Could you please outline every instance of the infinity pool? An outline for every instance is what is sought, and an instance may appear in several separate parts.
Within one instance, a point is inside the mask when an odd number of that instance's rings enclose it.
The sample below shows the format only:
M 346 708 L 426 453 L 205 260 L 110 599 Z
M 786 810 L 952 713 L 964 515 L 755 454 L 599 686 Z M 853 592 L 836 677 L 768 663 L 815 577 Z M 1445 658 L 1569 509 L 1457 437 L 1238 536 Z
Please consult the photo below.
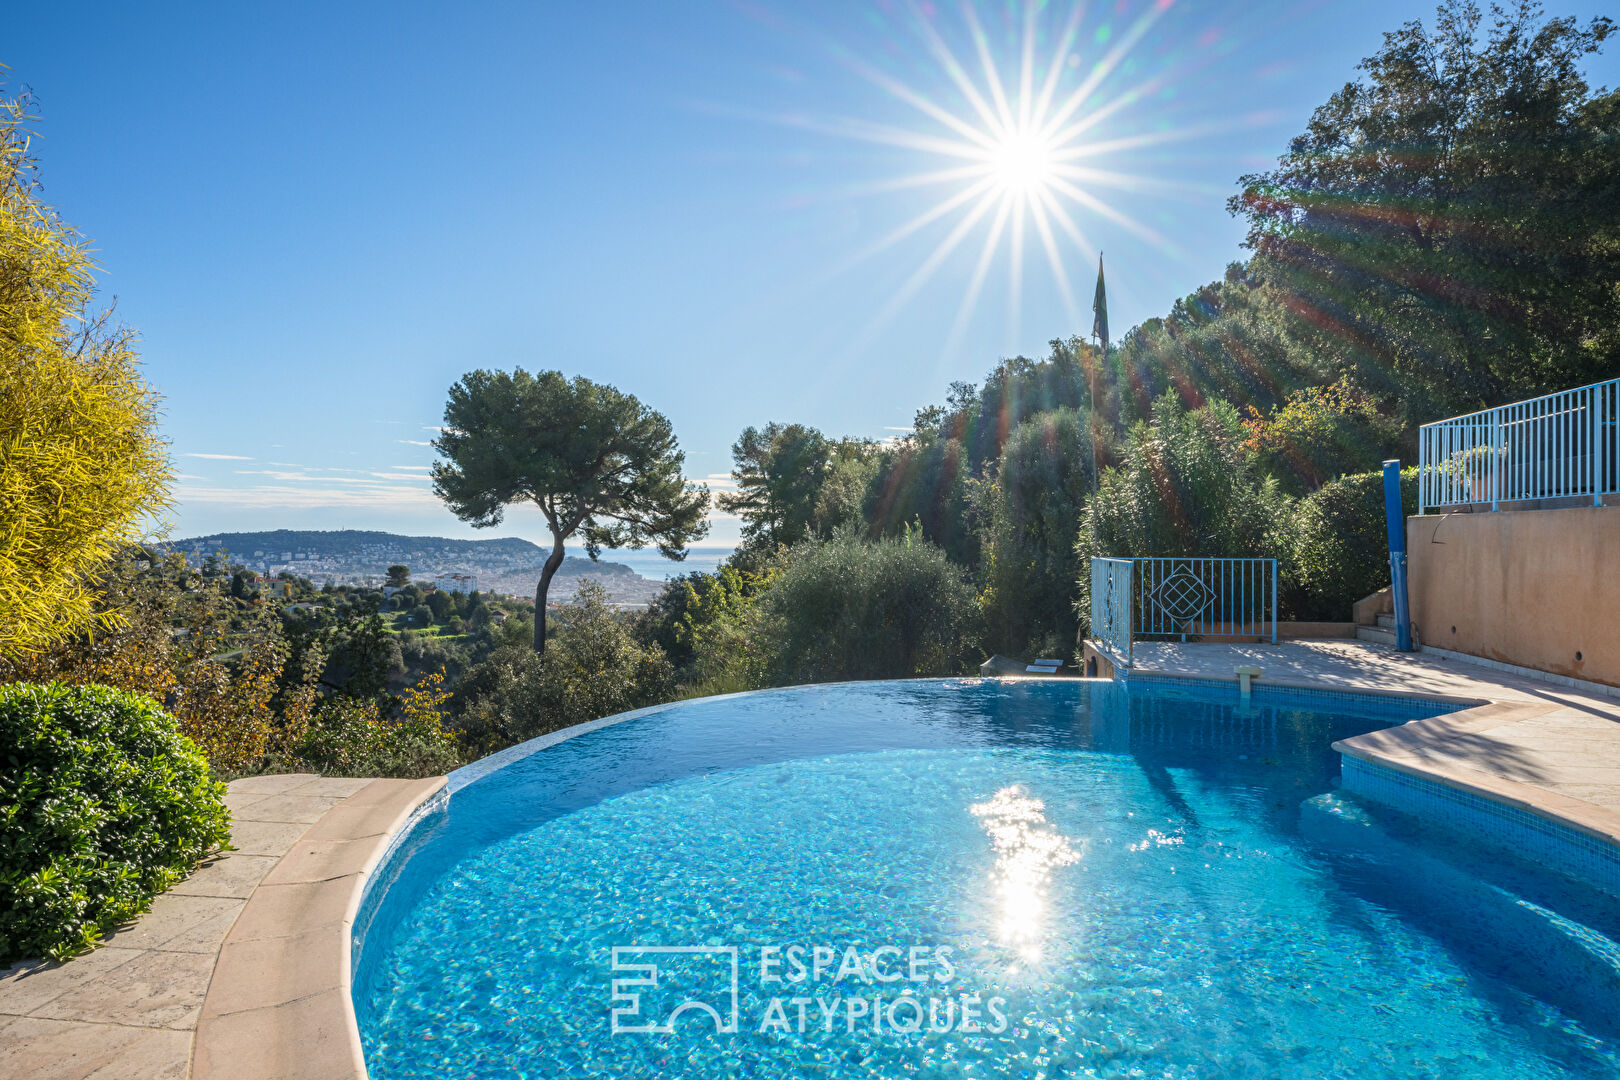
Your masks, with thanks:
M 1333 740 L 1443 711 L 1445 706 L 1275 692 L 1241 705 L 1234 689 L 1132 688 L 1101 682 L 956 680 L 814 686 L 678 704 L 547 747 L 468 782 L 412 832 L 385 868 L 357 920 L 354 1000 L 372 1078 L 864 1077 L 1511 1078 L 1620 1076 L 1620 915 L 1613 902 L 1570 882 L 1432 836 L 1337 793 Z

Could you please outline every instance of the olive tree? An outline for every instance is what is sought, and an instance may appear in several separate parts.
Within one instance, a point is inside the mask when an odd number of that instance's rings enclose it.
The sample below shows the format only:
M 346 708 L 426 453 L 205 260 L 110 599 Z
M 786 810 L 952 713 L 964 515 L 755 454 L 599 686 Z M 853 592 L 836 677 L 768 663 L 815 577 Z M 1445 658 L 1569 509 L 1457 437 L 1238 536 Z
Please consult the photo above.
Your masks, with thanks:
M 614 387 L 552 371 L 532 374 L 518 368 L 513 372 L 472 371 L 450 388 L 442 435 L 433 443 L 444 459 L 433 466 L 434 490 L 458 517 L 479 528 L 499 525 L 509 504 L 531 502 L 542 512 L 554 542 L 535 591 L 534 650 L 545 652 L 547 591 L 564 558 L 566 540 L 578 534 L 592 560 L 605 548 L 639 548 L 653 543 L 668 559 L 684 559 L 687 545 L 707 533 L 708 489 L 688 484 L 683 475 L 684 459 L 667 418 Z

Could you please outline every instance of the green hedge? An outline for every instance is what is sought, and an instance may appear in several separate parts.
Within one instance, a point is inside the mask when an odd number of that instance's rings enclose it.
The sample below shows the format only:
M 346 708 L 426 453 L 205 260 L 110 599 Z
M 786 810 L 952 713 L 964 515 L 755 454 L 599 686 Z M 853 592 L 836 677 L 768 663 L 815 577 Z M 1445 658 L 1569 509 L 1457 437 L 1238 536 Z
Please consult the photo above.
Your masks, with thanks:
M 1340 477 L 1300 501 L 1294 519 L 1295 571 L 1302 596 L 1295 617 L 1310 619 L 1349 620 L 1355 602 L 1391 584 L 1382 472 L 1371 472 Z M 1417 468 L 1407 468 L 1400 474 L 1404 514 L 1416 513 L 1417 489 Z
M 40 956 L 63 959 L 95 946 L 103 934 L 146 909 L 154 896 L 187 874 L 201 857 L 228 841 L 230 818 L 223 802 L 224 785 L 210 779 L 206 760 L 171 718 L 148 698 L 102 686 L 15 684 L 0 686 L 0 962 Z

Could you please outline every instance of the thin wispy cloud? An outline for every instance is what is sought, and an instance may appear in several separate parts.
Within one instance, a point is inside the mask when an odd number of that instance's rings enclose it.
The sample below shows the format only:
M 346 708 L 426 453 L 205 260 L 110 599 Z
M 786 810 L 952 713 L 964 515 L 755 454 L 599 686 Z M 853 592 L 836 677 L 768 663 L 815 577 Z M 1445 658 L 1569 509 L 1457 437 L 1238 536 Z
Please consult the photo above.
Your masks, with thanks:
M 416 446 L 432 447 L 433 443 L 426 441 L 401 439 L 395 441 L 401 444 Z
M 369 472 L 360 476 L 342 476 L 318 475 L 312 472 L 289 472 L 277 470 L 235 470 L 236 475 L 245 476 L 264 476 L 276 481 L 284 482 L 299 481 L 317 483 L 378 485 L 388 480 L 410 481 L 418 483 L 426 478 L 412 475 L 399 475 Z
M 244 510 L 296 510 L 312 508 L 343 509 L 362 512 L 373 511 L 442 509 L 442 504 L 430 491 L 421 487 L 374 483 L 345 487 L 311 487 L 286 484 L 262 485 L 248 488 L 186 487 L 179 493 L 183 502 Z
M 198 452 L 189 452 L 181 454 L 184 457 L 209 460 L 244 461 L 253 461 L 253 457 L 229 454 Z
M 688 478 L 688 483 L 699 484 L 705 484 L 712 489 L 725 490 L 734 490 L 738 487 L 736 480 L 728 473 L 712 473 L 700 478 Z

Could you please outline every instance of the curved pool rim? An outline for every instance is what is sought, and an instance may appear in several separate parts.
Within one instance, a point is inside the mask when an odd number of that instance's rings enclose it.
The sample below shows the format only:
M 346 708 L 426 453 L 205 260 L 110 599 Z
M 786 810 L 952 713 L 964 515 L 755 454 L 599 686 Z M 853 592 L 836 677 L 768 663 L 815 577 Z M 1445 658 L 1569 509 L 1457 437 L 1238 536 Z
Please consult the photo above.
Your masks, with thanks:
M 376 861 L 355 905 L 349 954 L 351 971 L 359 967 L 367 931 L 389 888 L 411 856 L 411 840 L 448 813 L 456 794 L 542 751 L 598 731 L 690 706 L 815 690 L 865 686 L 951 684 L 962 686 L 1032 683 L 1115 684 L 1122 688 L 1184 685 L 1239 695 L 1235 678 L 1153 675 L 1141 678 L 1053 678 L 1023 675 L 987 676 L 970 675 L 892 680 L 860 680 L 799 684 L 670 701 L 571 725 L 490 754 L 448 773 L 445 786 L 419 806 Z M 1406 721 L 1398 727 L 1428 724 L 1435 720 L 1465 721 L 1524 703 L 1395 687 L 1345 687 L 1298 681 L 1270 681 L 1252 687 L 1257 703 L 1327 706 L 1332 700 L 1373 702 L 1395 700 L 1438 706 L 1435 716 Z M 1470 796 L 1476 807 L 1528 810 L 1561 830 L 1594 841 L 1620 861 L 1620 829 L 1594 829 L 1588 817 L 1561 812 L 1570 800 L 1556 797 L 1550 807 L 1522 794 L 1545 792 L 1530 785 L 1511 783 L 1512 793 L 1436 775 L 1431 786 L 1451 788 Z M 1480 820 L 1475 830 L 1449 823 L 1457 834 L 1480 833 L 1473 838 L 1495 847 L 1485 833 L 1491 822 Z M 1367 755 L 1351 752 L 1336 742 L 1332 746 L 1346 764 L 1367 763 Z M 357 1023 L 353 982 L 345 1004 L 351 1024 Z M 1414 773 L 1412 769 L 1393 764 L 1391 771 Z M 360 1078 L 368 1077 L 362 1056 Z
M 410 841 L 447 813 L 451 799 L 462 790 L 520 761 L 577 737 L 700 702 L 707 704 L 797 691 L 887 683 L 928 684 L 998 682 L 1050 682 L 1045 678 L 1033 676 L 978 677 L 959 676 L 892 680 L 849 680 L 831 683 L 798 684 L 669 701 L 574 724 L 497 751 L 448 773 L 444 785 L 414 809 L 405 824 L 393 833 L 381 855 L 375 860 L 355 902 L 347 951 L 347 963 L 351 977 L 351 992 L 346 1003 L 350 1027 L 359 1030 L 352 995 L 352 978 L 359 965 L 365 938 L 384 896 L 410 856 Z M 1064 679 L 1068 682 L 1107 683 L 1112 679 Z

